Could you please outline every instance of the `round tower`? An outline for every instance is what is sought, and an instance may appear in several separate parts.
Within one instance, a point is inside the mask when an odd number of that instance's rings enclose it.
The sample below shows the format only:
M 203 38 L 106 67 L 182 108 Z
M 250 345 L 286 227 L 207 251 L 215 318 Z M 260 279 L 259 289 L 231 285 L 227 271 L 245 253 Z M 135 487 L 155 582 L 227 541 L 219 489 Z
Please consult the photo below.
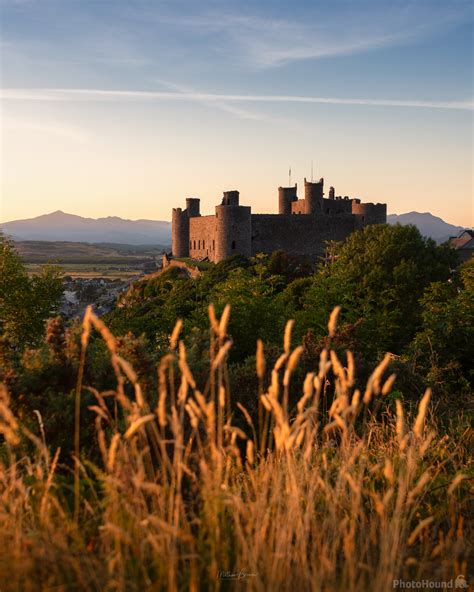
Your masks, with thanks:
M 198 198 L 187 198 L 186 201 L 186 210 L 189 218 L 194 217 L 200 216 L 200 199 Z
M 216 207 L 216 239 L 215 262 L 221 261 L 233 255 L 238 254 L 243 255 L 247 257 L 251 257 L 251 208 L 243 206 L 220 205 Z
M 292 202 L 297 201 L 297 184 L 293 187 L 278 187 L 279 210 L 279 214 L 291 214 L 291 206 Z
M 172 215 L 172 253 L 173 257 L 189 257 L 189 219 L 186 211 L 183 212 L 181 208 L 173 208 Z
M 305 197 L 305 214 L 313 214 L 318 213 L 322 211 L 323 197 L 323 190 L 324 180 L 322 177 L 319 182 L 308 182 L 305 177 L 304 181 Z

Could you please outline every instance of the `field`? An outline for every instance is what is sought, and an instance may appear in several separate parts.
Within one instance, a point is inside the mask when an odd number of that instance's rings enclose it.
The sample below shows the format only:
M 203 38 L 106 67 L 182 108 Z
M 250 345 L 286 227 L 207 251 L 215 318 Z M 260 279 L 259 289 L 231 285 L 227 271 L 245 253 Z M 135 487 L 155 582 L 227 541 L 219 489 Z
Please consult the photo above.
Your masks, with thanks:
M 143 265 L 128 260 L 120 263 L 109 263 L 111 264 L 93 262 L 89 263 L 63 263 L 57 264 L 63 276 L 68 276 L 74 279 L 88 279 L 97 278 L 120 279 L 129 279 L 140 276 L 143 272 Z M 26 265 L 27 272 L 33 275 L 38 274 L 45 263 L 32 263 Z
M 146 271 L 155 269 L 163 251 L 167 248 L 161 245 L 151 246 L 141 246 L 103 243 L 99 244 L 94 244 L 75 242 L 21 241 L 15 243 L 15 247 L 25 263 L 29 274 L 37 274 L 43 265 L 48 264 L 57 265 L 64 276 L 69 276 L 73 278 L 94 278 L 127 279 L 141 275 Z

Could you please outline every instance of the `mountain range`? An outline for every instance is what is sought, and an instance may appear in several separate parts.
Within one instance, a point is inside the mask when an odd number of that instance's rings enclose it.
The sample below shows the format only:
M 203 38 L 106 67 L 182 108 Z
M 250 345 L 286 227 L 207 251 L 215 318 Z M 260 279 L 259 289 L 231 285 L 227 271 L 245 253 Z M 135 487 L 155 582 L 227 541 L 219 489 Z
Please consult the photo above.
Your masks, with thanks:
M 70 241 L 94 243 L 113 243 L 135 245 L 171 245 L 171 223 L 166 221 L 142 220 L 128 220 L 113 216 L 95 219 L 65 213 L 60 210 L 52 213 L 29 219 L 0 223 L 0 230 L 15 240 L 20 241 L 32 240 L 41 241 Z M 391 214 L 387 216 L 387 223 L 392 224 L 398 223 L 416 225 L 424 236 L 431 237 L 439 243 L 459 234 L 463 227 L 452 225 L 428 212 L 422 213 L 412 211 L 404 214 Z
M 0 229 L 16 241 L 36 240 L 41 241 L 64 241 L 98 243 L 114 243 L 136 245 L 171 245 L 171 223 L 166 221 L 158 221 L 142 219 L 138 220 L 129 220 L 113 216 L 102 218 L 92 219 L 57 211 L 52 213 L 29 219 L 0 223 Z

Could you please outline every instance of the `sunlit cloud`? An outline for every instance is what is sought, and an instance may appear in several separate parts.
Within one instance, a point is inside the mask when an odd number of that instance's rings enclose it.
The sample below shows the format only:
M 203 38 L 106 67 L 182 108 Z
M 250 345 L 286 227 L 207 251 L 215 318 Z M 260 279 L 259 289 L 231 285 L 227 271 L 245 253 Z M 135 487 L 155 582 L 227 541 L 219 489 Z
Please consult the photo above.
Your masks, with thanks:
M 107 89 L 0 89 L 0 99 L 4 100 L 27 101 L 143 101 L 183 101 L 214 104 L 221 108 L 228 103 L 287 103 L 341 105 L 384 107 L 465 110 L 474 110 L 474 100 L 443 101 L 353 98 L 265 94 L 230 94 L 199 92 L 168 91 L 111 90 Z

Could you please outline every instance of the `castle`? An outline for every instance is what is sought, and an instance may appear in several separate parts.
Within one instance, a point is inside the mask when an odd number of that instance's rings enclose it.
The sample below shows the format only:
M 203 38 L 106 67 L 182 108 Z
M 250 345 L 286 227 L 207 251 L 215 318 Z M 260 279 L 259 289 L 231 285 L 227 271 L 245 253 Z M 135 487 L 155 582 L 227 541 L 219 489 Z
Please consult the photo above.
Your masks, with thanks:
M 172 255 L 177 258 L 188 257 L 218 262 L 236 254 L 247 256 L 283 250 L 291 254 L 314 260 L 323 255 L 326 241 L 340 241 L 346 238 L 350 233 L 367 225 L 386 223 L 386 204 L 361 203 L 360 199 L 337 196 L 333 187 L 329 188 L 328 198 L 324 197 L 322 177 L 317 183 L 304 180 L 304 199 L 297 199 L 297 187 L 278 187 L 278 214 L 251 214 L 251 207 L 239 205 L 239 191 L 225 191 L 220 205 L 215 206 L 215 215 L 201 216 L 199 198 L 186 198 L 186 209 L 174 208 L 172 215 Z

